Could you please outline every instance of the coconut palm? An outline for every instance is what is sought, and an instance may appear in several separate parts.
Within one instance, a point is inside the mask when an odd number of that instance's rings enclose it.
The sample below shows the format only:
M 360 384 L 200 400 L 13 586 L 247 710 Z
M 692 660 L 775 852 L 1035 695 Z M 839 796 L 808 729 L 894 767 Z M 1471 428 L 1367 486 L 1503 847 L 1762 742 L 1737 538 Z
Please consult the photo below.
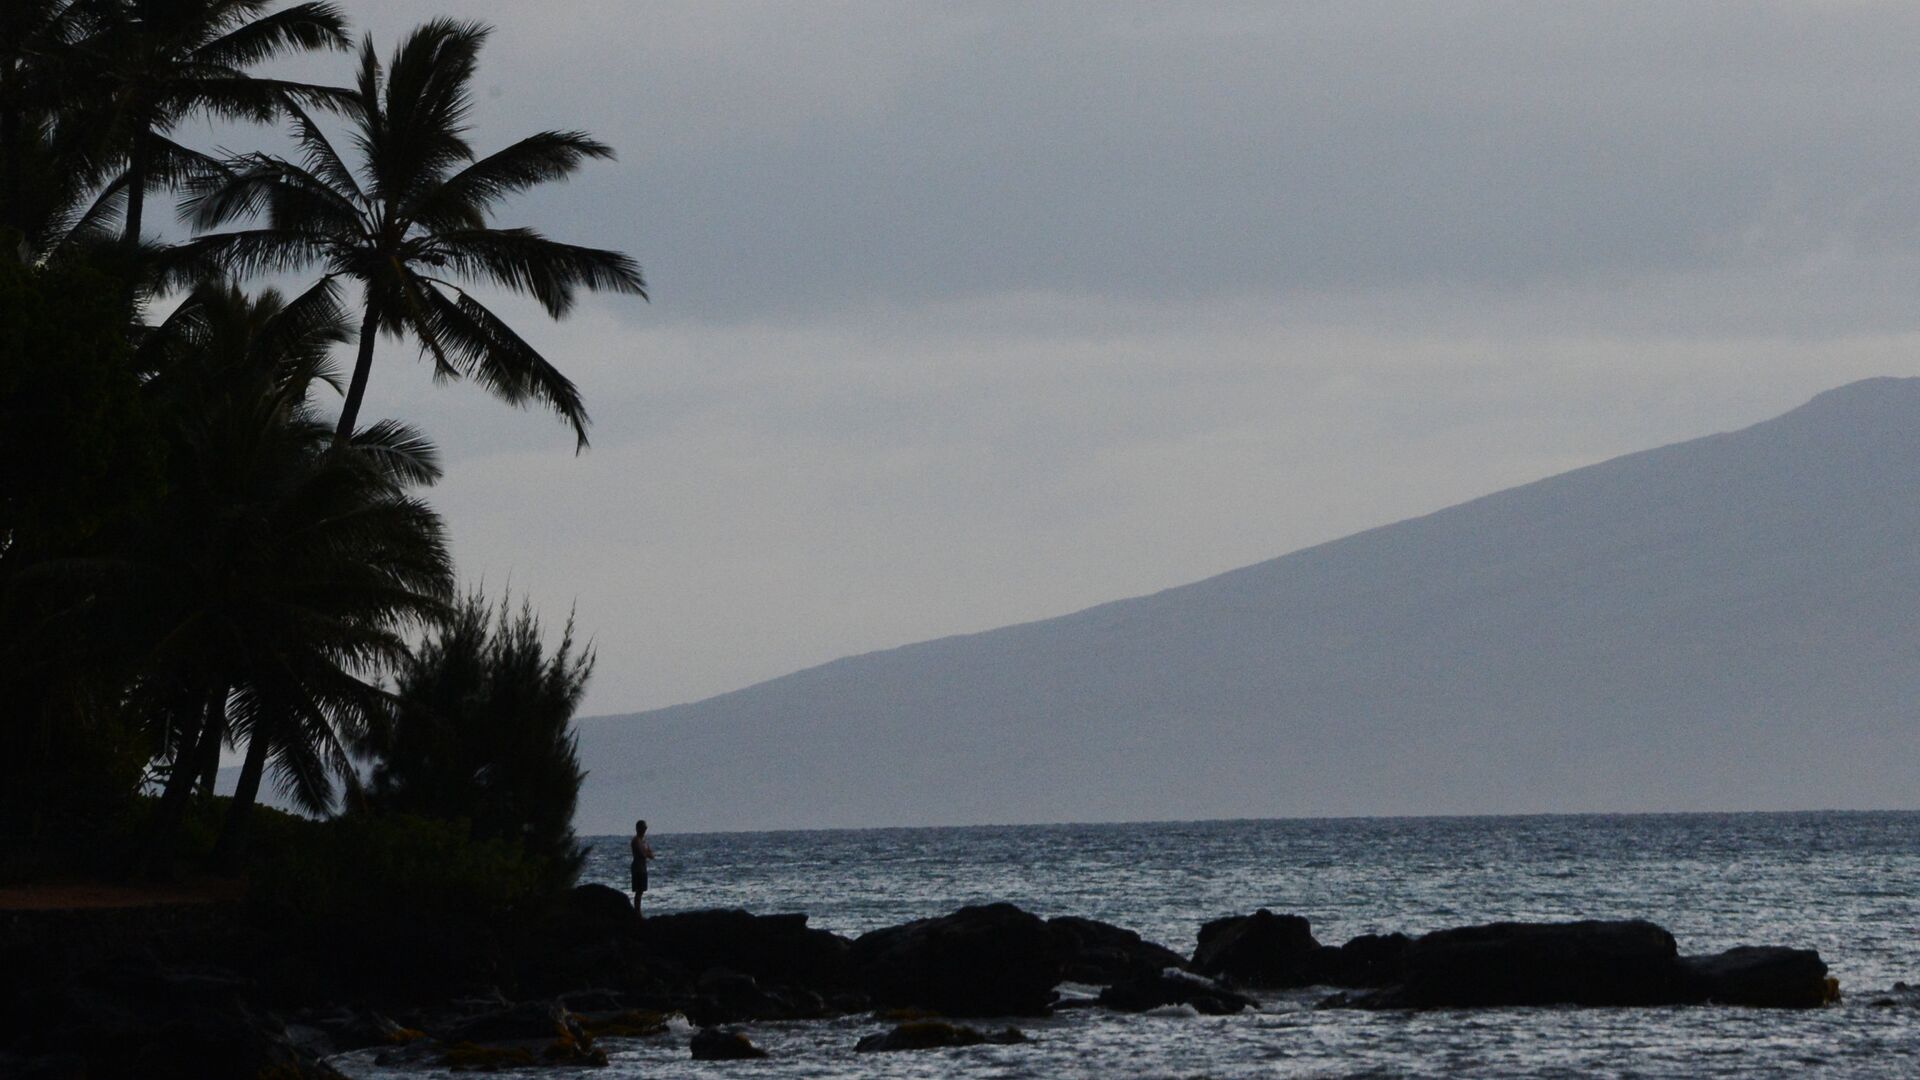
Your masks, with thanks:
M 73 0 L 85 31 L 50 40 L 44 50 L 49 66 L 58 68 L 81 91 L 70 107 L 69 123 L 86 128 L 90 153 L 82 170 L 102 178 L 116 168 L 123 170 L 116 186 L 124 195 L 123 241 L 130 249 L 140 243 L 146 196 L 155 189 L 170 189 L 215 162 L 167 137 L 180 120 L 199 113 L 232 120 L 271 122 L 290 104 L 326 105 L 340 93 L 331 87 L 252 76 L 250 67 L 294 51 L 349 48 L 343 15 L 333 2 L 305 2 L 270 12 L 276 0 Z
M 81 223 L 99 181 L 87 164 L 91 148 L 82 145 L 71 107 L 82 73 L 58 58 L 98 26 L 97 5 L 86 0 L 13 0 L 0 6 L 0 237 L 7 249 L 0 253 L 30 263 L 46 258 Z M 120 189 L 101 193 L 103 210 Z M 97 211 L 88 221 L 105 217 Z
M 344 441 L 354 432 L 379 334 L 415 338 L 441 378 L 471 378 L 508 403 L 536 402 L 553 410 L 574 428 L 578 447 L 585 447 L 588 418 L 577 388 L 513 329 L 457 282 L 476 282 L 532 295 L 554 319 L 566 314 L 580 288 L 646 296 L 639 267 L 623 253 L 558 243 L 531 229 L 489 227 L 489 214 L 506 196 L 572 175 L 587 159 L 611 159 L 611 148 L 578 131 L 544 131 L 478 158 L 466 138 L 472 79 L 487 29 L 479 24 L 441 19 L 417 27 L 398 47 L 383 69 L 370 37 L 360 45 L 357 83 L 340 107 L 362 162 L 356 173 L 309 116 L 296 112 L 293 131 L 301 149 L 300 164 L 262 153 L 238 159 L 225 174 L 197 180 L 182 208 L 202 231 L 265 215 L 262 225 L 199 237 L 180 248 L 170 263 L 174 281 L 189 282 L 212 267 L 242 274 L 294 271 L 319 263 L 328 277 L 359 282 L 363 297 L 356 360 L 337 425 L 337 439 Z
M 200 287 L 142 343 L 154 371 L 152 390 L 180 420 L 167 499 L 132 548 L 145 566 L 134 608 L 153 632 L 132 703 L 152 716 L 174 759 L 149 847 L 149 864 L 166 862 L 172 833 L 196 782 L 226 742 L 248 748 L 219 853 L 228 861 L 239 855 L 247 821 L 269 764 L 301 806 L 321 812 L 333 804 L 336 778 L 355 782 L 347 750 L 388 706 L 389 696 L 373 679 L 405 658 L 408 629 L 444 615 L 452 588 L 451 565 L 438 515 L 409 492 L 439 476 L 431 446 L 403 425 L 382 421 L 335 449 L 330 425 L 315 413 L 309 396 L 313 383 L 331 379 L 327 353 L 347 332 L 332 285 L 324 283 L 289 303 L 269 291 L 253 301 L 225 283 Z

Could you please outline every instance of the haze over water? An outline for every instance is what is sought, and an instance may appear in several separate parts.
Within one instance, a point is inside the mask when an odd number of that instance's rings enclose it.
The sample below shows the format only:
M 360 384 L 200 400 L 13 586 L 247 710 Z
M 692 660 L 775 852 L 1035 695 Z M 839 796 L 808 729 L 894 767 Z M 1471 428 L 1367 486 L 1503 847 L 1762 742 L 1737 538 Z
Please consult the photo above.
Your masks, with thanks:
M 983 901 L 1008 900 L 1044 916 L 1079 914 L 1117 923 L 1187 954 L 1201 921 L 1261 907 L 1307 915 L 1323 944 L 1370 932 L 1427 930 L 1507 919 L 1647 918 L 1673 931 L 1683 953 L 1713 952 L 1744 943 L 1817 948 L 1842 984 L 1842 1005 L 1803 1012 L 1700 1007 L 1656 1009 L 1517 1009 L 1380 1014 L 1313 1010 L 1324 989 L 1268 996 L 1261 1013 L 1217 1018 L 1183 1014 L 1127 1016 L 1090 1008 L 1017 1023 L 1037 1040 L 1033 1045 L 855 1056 L 853 1042 L 886 1026 L 866 1015 L 828 1021 L 744 1026 L 773 1056 L 763 1063 L 696 1063 L 688 1060 L 685 1030 L 650 1040 L 612 1041 L 612 1076 L 894 1077 L 1547 1075 L 1736 1076 L 1776 1073 L 1879 1077 L 1920 1073 L 1920 997 L 1893 993 L 1894 983 L 1920 980 L 1920 812 L 1356 819 L 661 835 L 647 908 L 654 913 L 710 907 L 809 912 L 813 925 L 849 935 Z M 625 887 L 625 838 L 597 838 L 584 879 Z M 357 1056 L 345 1063 L 354 1075 L 380 1075 Z

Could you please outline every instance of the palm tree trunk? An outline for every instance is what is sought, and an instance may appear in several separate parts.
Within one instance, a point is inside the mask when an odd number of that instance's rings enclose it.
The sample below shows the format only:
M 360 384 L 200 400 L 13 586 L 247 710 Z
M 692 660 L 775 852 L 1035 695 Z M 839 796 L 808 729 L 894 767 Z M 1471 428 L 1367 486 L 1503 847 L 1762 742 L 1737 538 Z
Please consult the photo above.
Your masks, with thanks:
M 135 132 L 129 159 L 126 196 L 127 200 L 122 242 L 125 247 L 131 249 L 137 246 L 140 240 L 143 221 L 144 201 L 149 165 L 150 145 L 145 132 Z
M 146 877 L 162 874 L 170 870 L 180 829 L 196 783 L 209 760 L 217 764 L 220 745 L 224 737 L 227 691 L 223 688 L 208 699 L 202 727 L 190 751 L 176 761 L 150 823 L 136 869 L 137 876 Z
M 267 757 L 268 738 L 256 727 L 248 743 L 248 749 L 231 803 L 213 854 L 214 866 L 223 873 L 235 870 L 245 850 L 249 826 L 262 780 Z
M 344 444 L 352 437 L 370 372 L 379 320 L 379 313 L 375 302 L 369 299 L 359 334 L 357 359 L 344 401 L 335 434 L 334 445 L 338 447 Z

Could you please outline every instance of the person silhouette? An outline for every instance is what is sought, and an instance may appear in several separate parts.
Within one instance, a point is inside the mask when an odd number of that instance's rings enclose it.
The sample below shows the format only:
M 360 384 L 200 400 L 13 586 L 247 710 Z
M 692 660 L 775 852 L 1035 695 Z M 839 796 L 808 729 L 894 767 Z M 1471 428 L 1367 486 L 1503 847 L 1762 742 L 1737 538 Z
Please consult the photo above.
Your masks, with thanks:
M 636 821 L 634 835 L 630 841 L 630 848 L 632 857 L 631 878 L 636 919 L 644 918 L 642 911 L 642 900 L 648 886 L 647 861 L 654 859 L 655 854 L 646 838 L 648 823 L 644 819 Z

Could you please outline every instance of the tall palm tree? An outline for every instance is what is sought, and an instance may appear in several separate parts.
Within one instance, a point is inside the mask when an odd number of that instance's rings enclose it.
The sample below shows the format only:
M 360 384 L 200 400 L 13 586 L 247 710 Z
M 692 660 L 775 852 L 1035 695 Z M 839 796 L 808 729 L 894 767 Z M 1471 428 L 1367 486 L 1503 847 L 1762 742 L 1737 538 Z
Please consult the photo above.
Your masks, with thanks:
M 157 188 L 173 188 L 198 171 L 212 167 L 213 160 L 167 137 L 182 118 L 203 113 L 226 119 L 271 122 L 290 104 L 327 105 L 341 93 L 335 88 L 252 76 L 250 67 L 294 51 L 350 48 L 343 15 L 334 3 L 316 0 L 269 12 L 277 0 L 73 0 L 88 16 L 86 33 L 49 44 L 50 60 L 69 73 L 86 72 L 73 120 L 88 126 L 93 156 L 89 164 L 99 177 L 123 166 L 117 186 L 124 191 L 123 243 L 131 249 L 140 243 L 146 195 Z
M 199 230 L 266 215 L 260 226 L 198 237 L 177 251 L 171 263 L 175 282 L 189 282 L 213 267 L 243 274 L 297 270 L 318 263 L 328 277 L 357 281 L 363 293 L 357 357 L 337 425 L 336 438 L 345 442 L 354 432 L 379 334 L 415 337 L 440 377 L 473 379 L 509 403 L 539 402 L 573 426 L 579 447 L 586 446 L 588 418 L 577 388 L 514 330 L 452 278 L 532 294 L 555 319 L 569 311 L 579 288 L 646 296 L 638 264 L 618 252 L 557 243 L 528 228 L 491 228 L 488 213 L 506 196 L 572 175 L 587 159 L 611 159 L 611 148 L 578 131 L 544 131 L 478 158 L 466 139 L 471 83 L 487 27 L 442 18 L 416 27 L 382 68 L 370 37 L 360 44 L 357 83 L 340 107 L 363 162 L 356 174 L 309 116 L 296 112 L 293 130 L 301 148 L 301 164 L 260 153 L 237 160 L 225 174 L 196 181 L 183 208 Z
M 156 373 L 150 385 L 180 419 L 168 497 L 135 548 L 146 565 L 139 604 L 153 633 L 133 703 L 150 711 L 173 748 L 173 766 L 150 841 L 149 864 L 168 862 L 171 837 L 198 777 L 226 742 L 248 747 L 220 850 L 225 859 L 237 858 L 265 770 L 271 763 L 297 801 L 316 812 L 332 805 L 336 777 L 355 783 L 347 750 L 388 706 L 389 696 L 373 679 L 406 657 L 405 632 L 446 614 L 452 590 L 451 563 L 438 516 L 410 492 L 439 476 L 431 446 L 405 426 L 382 421 L 335 449 L 330 425 L 311 406 L 312 384 L 330 378 L 328 351 L 347 334 L 332 286 L 326 282 L 288 303 L 270 291 L 253 300 L 226 284 L 202 286 L 142 343 Z

